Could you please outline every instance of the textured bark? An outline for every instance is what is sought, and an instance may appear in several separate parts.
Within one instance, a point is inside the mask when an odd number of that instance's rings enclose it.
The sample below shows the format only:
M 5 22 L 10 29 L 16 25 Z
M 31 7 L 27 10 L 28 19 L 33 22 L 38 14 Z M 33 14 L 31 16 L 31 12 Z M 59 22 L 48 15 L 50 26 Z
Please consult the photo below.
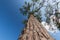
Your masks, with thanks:
M 41 23 L 32 15 L 31 14 L 29 20 L 28 18 L 27 26 L 28 27 L 24 28 L 23 34 L 20 36 L 18 40 L 54 40 L 54 37 L 53 39 L 51 35 L 50 37 L 50 35 L 44 27 L 42 27 Z

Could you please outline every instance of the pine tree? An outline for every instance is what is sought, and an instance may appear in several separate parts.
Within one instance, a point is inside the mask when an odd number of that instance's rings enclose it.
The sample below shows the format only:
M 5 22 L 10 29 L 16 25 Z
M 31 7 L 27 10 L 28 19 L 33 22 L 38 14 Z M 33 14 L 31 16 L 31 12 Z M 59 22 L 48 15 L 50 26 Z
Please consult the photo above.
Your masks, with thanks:
M 47 31 L 36 18 L 32 15 L 31 14 L 28 20 L 27 25 L 22 32 L 22 34 L 20 35 L 18 40 L 54 40 L 54 39 Z
M 39 0 L 32 0 L 32 3 L 29 3 L 29 2 L 25 2 L 25 5 L 22 8 L 20 8 L 20 10 L 22 14 L 28 17 L 28 20 L 26 20 L 24 22 L 26 24 L 26 26 L 22 32 L 22 34 L 19 36 L 18 40 L 54 40 L 54 38 L 51 37 L 50 35 L 44 27 L 43 28 L 40 22 L 41 22 L 41 14 L 40 14 L 41 11 L 40 10 L 43 7 L 43 4 L 44 4 L 44 0 L 42 2 L 38 3 Z M 36 7 L 37 6 L 36 4 L 39 4 L 39 6 L 38 7 Z M 37 13 L 36 15 L 35 13 Z M 39 19 L 37 20 L 37 19 Z M 31 8 L 32 7 L 32 8 Z M 39 21 L 38 21 L 39 20 Z

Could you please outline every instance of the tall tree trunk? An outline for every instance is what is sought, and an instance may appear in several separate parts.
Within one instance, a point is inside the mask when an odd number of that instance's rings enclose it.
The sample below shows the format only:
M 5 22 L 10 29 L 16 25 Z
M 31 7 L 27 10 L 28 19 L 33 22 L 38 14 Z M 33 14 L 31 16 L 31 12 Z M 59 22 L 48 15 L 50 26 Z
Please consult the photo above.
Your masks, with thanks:
M 51 35 L 50 37 L 50 35 L 44 27 L 42 27 L 41 23 L 32 15 L 30 15 L 30 18 L 28 20 L 27 25 L 24 29 L 23 33 L 19 38 L 18 40 L 54 40 L 54 37 L 53 39 Z

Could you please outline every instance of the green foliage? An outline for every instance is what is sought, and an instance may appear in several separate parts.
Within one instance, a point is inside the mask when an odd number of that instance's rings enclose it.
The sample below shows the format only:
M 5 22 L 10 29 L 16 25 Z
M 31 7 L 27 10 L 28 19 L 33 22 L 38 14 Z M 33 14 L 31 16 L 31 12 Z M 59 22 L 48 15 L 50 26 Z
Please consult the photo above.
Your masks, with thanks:
M 23 8 L 20 8 L 20 12 L 24 15 L 26 16 L 30 11 L 31 4 L 30 4 L 26 2 L 24 3 L 26 4 L 21 7 Z
M 60 29 L 60 24 L 58 27 L 59 31 Z
M 31 0 L 34 2 L 40 1 L 38 0 Z
M 42 6 L 43 8 L 43 2 L 41 3 L 36 2 L 40 0 L 32 0 L 32 3 L 26 2 L 25 3 L 20 9 L 20 11 L 23 15 L 27 16 L 25 15 L 28 15 L 28 18 L 31 13 L 34 15 L 34 13 L 39 11 Z M 38 3 L 40 5 L 38 7 L 34 6 L 38 4 L 35 3 Z
M 42 0 L 42 2 L 39 2 L 39 0 L 31 0 L 32 2 L 33 3 L 25 2 L 25 3 L 20 9 L 21 14 L 23 14 L 23 15 L 28 17 L 29 18 L 31 14 L 34 15 L 41 23 L 41 10 L 39 10 L 43 7 L 46 7 L 45 12 L 47 13 L 45 15 L 47 19 L 46 20 L 47 23 L 51 22 L 50 21 L 50 17 L 53 13 L 53 6 L 52 6 L 49 4 L 46 5 L 48 6 L 44 6 L 44 4 L 45 0 Z M 24 20 L 23 23 L 24 24 L 26 25 L 27 24 L 27 20 Z M 40 5 L 37 7 L 35 7 L 36 3 Z M 56 24 L 58 25 L 58 29 L 60 29 L 60 24 Z M 46 2 L 48 3 L 49 0 Z M 58 5 L 58 4 L 59 3 L 55 4 Z M 34 14 L 37 13 L 36 15 Z M 39 13 L 38 14 L 38 12 L 39 12 Z
M 57 22 L 57 27 L 60 31 L 60 23 Z
M 40 8 L 42 8 L 44 3 L 43 2 L 39 3 L 37 2 L 40 0 L 30 0 L 33 2 L 31 3 L 25 1 L 25 3 L 20 9 L 21 14 L 23 14 L 23 15 L 28 17 L 29 18 L 31 14 L 35 16 L 41 23 L 41 16 L 40 18 L 41 14 L 37 12 L 40 12 Z M 27 20 L 25 20 L 24 19 L 23 24 L 26 24 L 27 22 Z M 36 6 L 36 5 L 38 4 L 40 5 L 37 7 Z M 35 13 L 36 11 L 37 15 L 34 15 Z M 37 3 L 37 4 L 36 4 L 36 3 Z
M 23 20 L 23 22 L 21 23 L 25 24 L 29 21 L 27 20 Z
M 25 10 L 24 12 L 22 8 L 20 8 L 20 12 L 24 15 L 26 16 L 27 15 L 27 11 Z
M 40 15 L 36 15 L 35 17 L 40 21 L 38 22 L 41 22 L 41 18 Z

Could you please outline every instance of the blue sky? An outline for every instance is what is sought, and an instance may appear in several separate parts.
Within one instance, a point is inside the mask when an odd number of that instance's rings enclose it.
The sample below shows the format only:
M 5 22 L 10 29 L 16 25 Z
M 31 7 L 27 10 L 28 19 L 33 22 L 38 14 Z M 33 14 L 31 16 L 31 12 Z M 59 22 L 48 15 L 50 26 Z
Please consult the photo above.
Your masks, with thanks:
M 24 4 L 24 0 L 0 0 L 0 40 L 17 40 L 19 35 L 23 29 L 24 27 L 23 23 L 22 25 L 22 20 L 26 19 L 26 17 L 21 14 L 19 10 L 20 7 Z M 59 36 L 60 38 L 60 33 L 58 33 L 55 35 L 52 34 L 54 38 L 56 38 L 58 40 L 60 40 Z
M 18 37 L 20 33 L 24 26 L 23 27 L 22 20 L 24 20 L 26 18 L 22 15 L 20 13 L 19 9 L 20 7 L 23 3 L 23 1 L 19 0 L 0 0 L 0 40 L 17 40 Z

